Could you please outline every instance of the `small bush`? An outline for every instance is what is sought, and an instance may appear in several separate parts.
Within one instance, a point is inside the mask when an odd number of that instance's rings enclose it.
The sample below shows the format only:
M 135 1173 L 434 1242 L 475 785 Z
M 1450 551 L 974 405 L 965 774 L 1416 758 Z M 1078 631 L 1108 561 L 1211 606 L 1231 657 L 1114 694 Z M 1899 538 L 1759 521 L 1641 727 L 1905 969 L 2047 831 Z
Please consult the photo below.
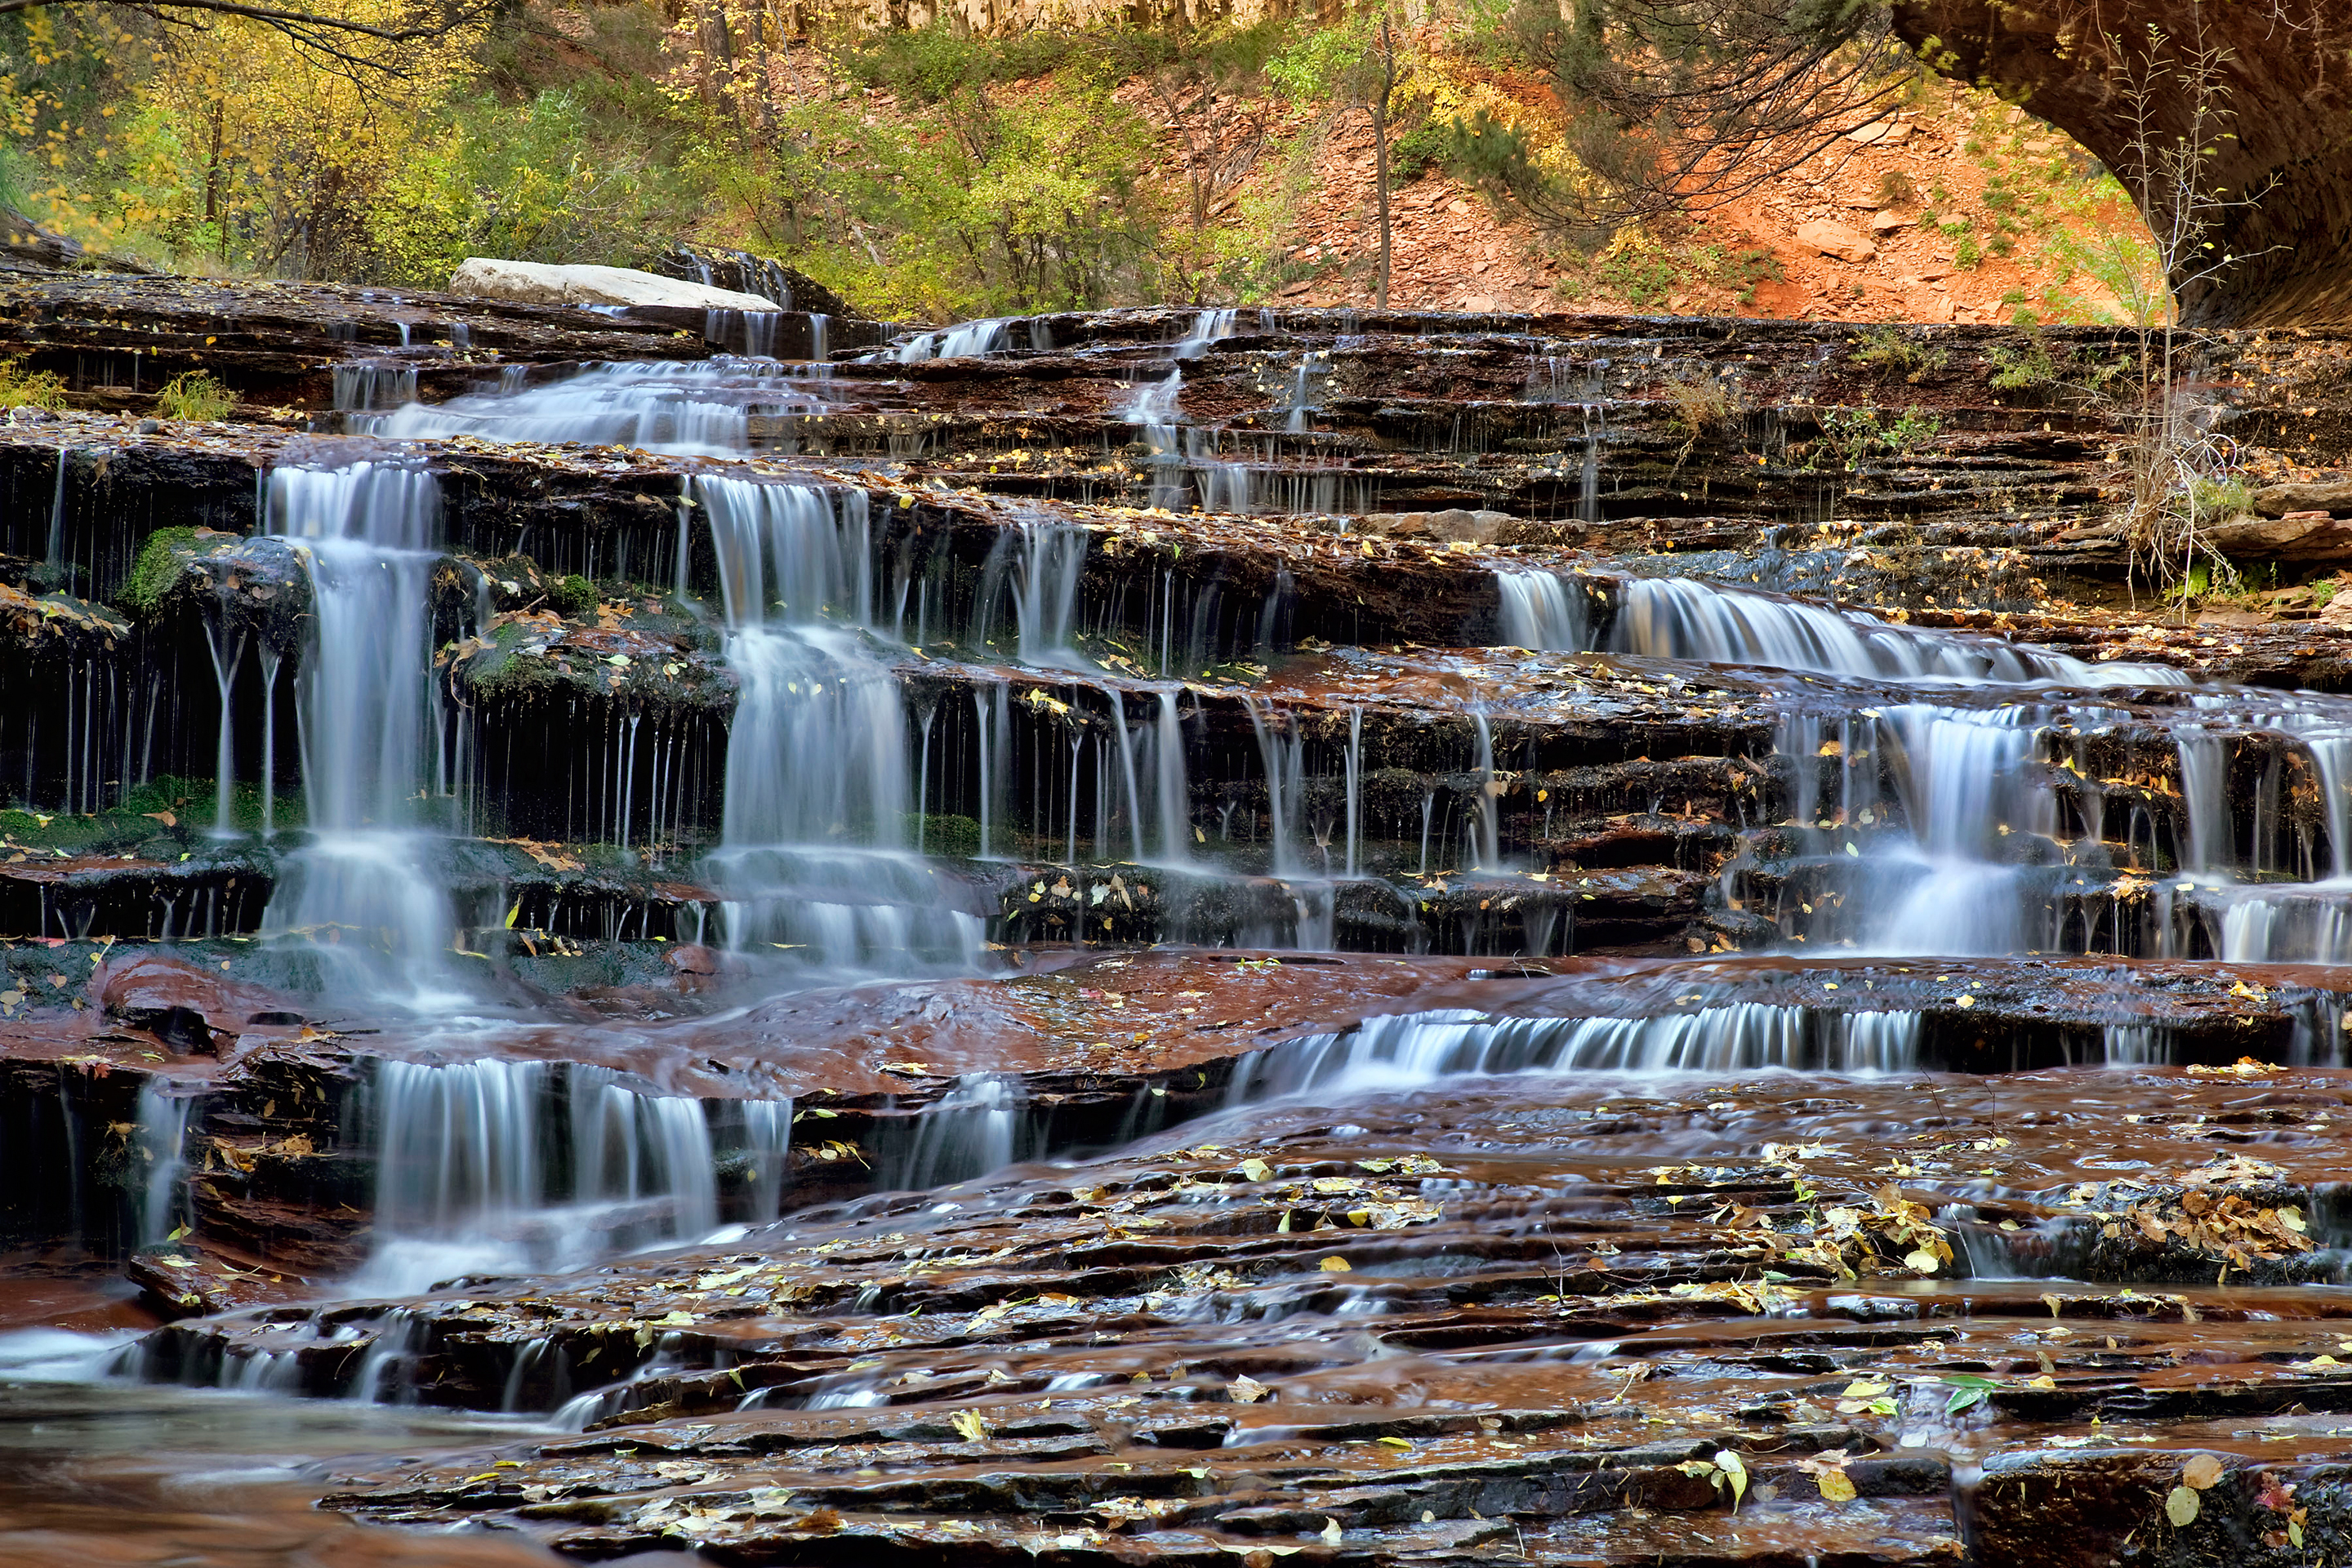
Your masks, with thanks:
M 1691 443 L 1709 430 L 1725 426 L 1745 415 L 1746 406 L 1734 386 L 1719 377 L 1702 375 L 1668 380 L 1663 386 L 1663 395 L 1675 406 L 1674 422 L 1683 429 Z
M 1897 326 L 1885 325 L 1864 331 L 1852 357 L 1857 363 L 1885 374 L 1899 374 L 1915 384 L 1926 372 L 1941 368 L 1948 362 L 1948 351 L 1915 338 Z
M 224 384 L 206 372 L 191 371 L 173 377 L 157 395 L 156 411 L 164 417 L 185 421 L 215 421 L 226 417 L 236 403 L 235 394 Z
M 64 381 L 55 372 L 28 370 L 21 358 L 0 361 L 0 405 L 10 407 L 29 406 L 56 411 L 66 406 L 67 390 Z
M 1963 270 L 1973 270 L 1980 265 L 1983 258 L 1983 252 L 1973 236 L 1963 235 L 1954 251 L 1954 267 Z
M 2189 510 L 2200 521 L 2224 521 L 2250 513 L 2254 507 L 2251 488 L 2241 479 L 2216 479 L 2200 477 L 2190 482 L 2186 499 Z
M 2021 350 L 1995 346 L 1986 356 L 1990 368 L 1990 384 L 1993 388 L 2007 391 L 2040 391 L 2057 381 L 2059 371 L 2046 343 L 2037 338 Z
M 1923 198 L 1918 188 L 1908 174 L 1899 170 L 1890 170 L 1881 174 L 1876 192 L 1878 203 L 1886 207 L 1916 207 L 1922 204 Z
M 549 605 L 568 618 L 584 618 L 594 615 L 600 604 L 600 596 L 593 584 L 578 575 L 567 575 L 558 579 L 549 586 L 547 597 Z

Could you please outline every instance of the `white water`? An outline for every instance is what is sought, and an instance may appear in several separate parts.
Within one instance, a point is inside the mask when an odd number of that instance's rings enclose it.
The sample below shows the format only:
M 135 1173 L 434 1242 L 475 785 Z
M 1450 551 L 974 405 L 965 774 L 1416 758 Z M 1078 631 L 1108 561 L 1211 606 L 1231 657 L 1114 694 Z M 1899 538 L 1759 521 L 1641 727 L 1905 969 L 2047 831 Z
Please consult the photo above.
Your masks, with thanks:
M 1885 1012 L 1828 1013 L 1804 1007 L 1739 1003 L 1647 1018 L 1498 1017 L 1463 1010 L 1370 1017 L 1355 1030 L 1286 1042 L 1251 1057 L 1235 1071 L 1228 1099 L 1234 1104 L 1310 1091 L 1334 1097 L 1418 1087 L 1449 1077 L 1528 1072 L 1736 1072 L 1774 1068 L 1896 1073 L 1916 1068 L 1917 1014 Z
M 728 742 L 721 845 L 712 862 L 722 870 L 726 936 L 736 948 L 786 947 L 810 962 L 852 972 L 972 964 L 981 948 L 982 921 L 942 906 L 930 871 L 910 850 L 906 817 L 914 810 L 903 693 L 872 634 L 875 605 L 871 521 L 864 493 L 698 475 L 692 492 L 710 518 L 728 622 L 726 654 L 740 688 Z
M 920 363 L 935 360 L 982 355 L 1003 347 L 1010 322 L 1009 319 L 979 319 L 940 331 L 919 333 L 900 342 L 879 357 L 900 363 Z
M 1516 646 L 1562 651 L 1605 651 L 1763 668 L 1918 681 L 2044 683 L 2086 688 L 2188 685 L 2184 673 L 2161 665 L 2086 662 L 2052 650 L 1993 637 L 1899 626 L 1864 613 L 1687 579 L 1622 579 L 1620 605 L 1598 646 L 1584 616 L 1552 613 L 1549 606 L 1559 586 L 1547 573 L 1497 572 L 1506 635 Z
M 765 362 L 720 356 L 708 361 L 606 363 L 591 367 L 565 380 L 461 396 L 438 405 L 408 404 L 379 420 L 376 432 L 391 439 L 474 436 L 487 440 L 618 447 L 677 455 L 735 455 L 750 450 L 751 416 L 782 416 L 823 413 L 830 407 L 824 377 Z
M 621 1250 L 707 1237 L 721 1221 L 717 1149 L 709 1111 L 698 1100 L 641 1091 L 607 1068 L 509 1059 L 487 1059 L 439 1065 L 383 1061 L 372 1083 L 377 1156 L 373 1256 L 352 1287 L 361 1292 L 407 1295 L 463 1273 L 542 1271 L 576 1266 Z M 792 1112 L 786 1102 L 762 1102 L 730 1119 L 733 1150 L 754 1172 L 741 1218 L 755 1224 L 772 1217 Z
M 330 468 L 280 468 L 269 475 L 268 531 L 300 544 L 310 584 L 312 613 L 295 690 L 310 837 L 284 866 L 263 923 L 266 933 L 310 936 L 362 989 L 424 1003 L 445 997 L 441 954 L 451 946 L 455 922 L 447 898 L 429 867 L 433 847 L 426 810 L 436 770 L 440 710 L 433 695 L 428 595 L 439 526 L 439 493 L 430 473 L 394 463 L 364 461 Z

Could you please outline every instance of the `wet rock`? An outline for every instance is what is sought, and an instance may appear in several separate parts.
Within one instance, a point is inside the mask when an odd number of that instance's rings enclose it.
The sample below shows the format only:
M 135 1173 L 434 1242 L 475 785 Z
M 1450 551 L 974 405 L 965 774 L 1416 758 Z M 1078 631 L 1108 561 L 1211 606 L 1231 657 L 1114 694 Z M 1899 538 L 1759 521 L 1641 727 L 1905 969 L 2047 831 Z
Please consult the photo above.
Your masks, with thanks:
M 484 258 L 467 258 L 451 277 L 446 291 L 455 295 L 537 304 L 684 307 L 695 310 L 780 310 L 785 307 L 770 299 L 625 268 L 535 263 Z

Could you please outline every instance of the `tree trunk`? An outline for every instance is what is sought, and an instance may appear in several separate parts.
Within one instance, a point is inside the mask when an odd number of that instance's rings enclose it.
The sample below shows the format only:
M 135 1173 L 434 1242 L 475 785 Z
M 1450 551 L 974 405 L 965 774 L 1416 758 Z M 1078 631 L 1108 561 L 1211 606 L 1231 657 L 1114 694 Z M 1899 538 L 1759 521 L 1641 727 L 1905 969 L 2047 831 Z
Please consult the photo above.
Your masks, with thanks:
M 2107 0 L 2095 7 L 2083 0 L 2035 8 L 1984 0 L 1896 0 L 1896 29 L 1947 76 L 1988 84 L 2068 133 L 2120 175 L 2134 168 L 2136 129 L 2120 66 L 2145 54 L 2151 26 L 2167 37 L 2176 56 L 2188 56 L 2202 42 L 2222 51 L 2211 77 L 2229 136 L 2214 138 L 2202 162 L 2201 184 L 2225 204 L 2205 237 L 2231 260 L 2210 278 L 2186 276 L 2205 264 L 2197 258 L 2175 279 L 2182 325 L 2317 326 L 2352 323 L 2352 74 L 2342 63 L 2352 50 L 2352 10 L 2336 0 Z M 2194 93 L 2186 89 L 2164 95 L 2153 132 L 2160 139 L 2179 138 L 2191 122 Z
M 1384 9 L 1380 22 L 1381 79 L 1371 112 L 1375 140 L 1375 173 L 1379 240 L 1375 308 L 1384 310 L 1388 308 L 1392 251 L 1392 231 L 1388 155 L 1388 128 L 1396 79 L 1394 45 L 1390 17 Z

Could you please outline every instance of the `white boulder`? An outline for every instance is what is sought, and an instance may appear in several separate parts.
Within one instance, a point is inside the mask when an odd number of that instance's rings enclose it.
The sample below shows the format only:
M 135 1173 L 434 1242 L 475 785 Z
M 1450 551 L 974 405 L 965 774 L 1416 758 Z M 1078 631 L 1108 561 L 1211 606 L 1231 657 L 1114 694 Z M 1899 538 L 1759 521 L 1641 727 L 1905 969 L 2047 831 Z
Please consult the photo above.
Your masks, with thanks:
M 655 306 L 773 312 L 782 308 L 765 297 L 729 290 L 641 270 L 604 266 L 543 264 L 488 258 L 467 258 L 453 274 L 447 289 L 452 294 L 529 303 L 617 306 Z

